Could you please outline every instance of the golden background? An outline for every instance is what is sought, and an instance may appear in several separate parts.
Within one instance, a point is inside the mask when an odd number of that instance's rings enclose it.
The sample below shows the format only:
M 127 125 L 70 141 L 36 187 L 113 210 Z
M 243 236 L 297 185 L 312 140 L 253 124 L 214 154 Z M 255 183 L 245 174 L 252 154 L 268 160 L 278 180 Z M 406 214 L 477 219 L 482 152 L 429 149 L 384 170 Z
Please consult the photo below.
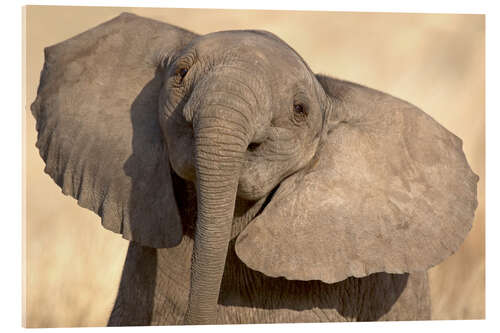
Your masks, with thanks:
M 28 108 L 34 99 L 43 62 L 43 48 L 62 41 L 108 20 L 125 11 L 167 22 L 201 34 L 220 30 L 243 29 L 264 29 L 275 33 L 301 54 L 314 71 L 363 84 L 386 92 L 406 100 L 418 106 L 463 140 L 465 153 L 472 168 L 480 177 L 476 218 L 471 232 L 458 252 L 430 271 L 433 319 L 484 319 L 484 182 L 485 70 L 484 66 L 485 28 L 484 15 L 401 14 L 381 13 L 358 13 L 279 11 L 79 7 L 28 6 L 25 13 L 26 46 L 25 181 L 26 224 L 25 233 L 25 318 L 27 327 L 94 326 L 105 325 L 115 297 L 128 243 L 118 235 L 101 228 L 99 216 L 78 206 L 74 199 L 64 196 L 52 180 L 43 173 L 44 164 L 35 148 L 35 122 Z

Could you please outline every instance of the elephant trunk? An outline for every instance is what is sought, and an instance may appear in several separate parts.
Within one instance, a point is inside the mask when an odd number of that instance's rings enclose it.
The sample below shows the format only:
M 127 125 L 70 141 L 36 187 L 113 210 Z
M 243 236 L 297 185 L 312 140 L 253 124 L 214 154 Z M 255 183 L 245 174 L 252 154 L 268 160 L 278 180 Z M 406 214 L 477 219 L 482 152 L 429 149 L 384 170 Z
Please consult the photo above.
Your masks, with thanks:
M 190 294 L 185 319 L 185 324 L 204 324 L 215 323 L 216 319 L 218 298 L 230 237 L 240 170 L 243 162 L 245 152 L 249 142 L 250 134 L 248 120 L 241 112 L 227 104 L 230 98 L 223 98 L 217 103 L 208 103 L 197 112 L 193 120 L 193 124 L 195 136 L 195 163 L 197 182 L 197 196 L 198 212 L 192 261 Z

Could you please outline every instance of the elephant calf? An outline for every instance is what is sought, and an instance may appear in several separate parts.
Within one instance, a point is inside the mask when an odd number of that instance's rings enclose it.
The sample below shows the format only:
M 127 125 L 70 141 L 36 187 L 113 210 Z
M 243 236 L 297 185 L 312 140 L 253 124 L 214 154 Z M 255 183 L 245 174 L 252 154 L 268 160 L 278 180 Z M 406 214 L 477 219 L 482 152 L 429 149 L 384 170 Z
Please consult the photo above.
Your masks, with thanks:
M 45 50 L 45 62 L 32 111 L 37 120 L 38 146 L 48 173 L 67 195 L 75 197 L 80 205 L 100 215 L 103 226 L 131 240 L 116 301 L 108 325 L 304 322 L 358 320 L 406 320 L 429 319 L 430 310 L 427 269 L 456 251 L 470 229 L 476 205 L 476 176 L 471 170 L 462 151 L 461 141 L 422 111 L 404 101 L 372 89 L 312 72 L 302 58 L 280 38 L 266 31 L 224 31 L 201 36 L 174 26 L 128 13 Z

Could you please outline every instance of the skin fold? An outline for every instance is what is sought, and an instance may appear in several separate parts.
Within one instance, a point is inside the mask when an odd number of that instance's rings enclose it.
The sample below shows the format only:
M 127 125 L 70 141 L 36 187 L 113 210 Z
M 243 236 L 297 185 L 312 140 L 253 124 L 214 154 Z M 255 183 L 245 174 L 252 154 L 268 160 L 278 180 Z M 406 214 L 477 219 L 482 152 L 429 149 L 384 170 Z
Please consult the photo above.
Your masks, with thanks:
M 266 31 L 223 31 L 200 36 L 162 22 L 125 14 L 47 50 L 38 95 L 32 106 L 39 134 L 37 145 L 48 173 L 64 192 L 101 216 L 103 226 L 131 240 L 118 294 L 108 325 L 206 324 L 431 319 L 427 270 L 457 250 L 470 229 L 475 209 L 477 177 L 470 169 L 462 151 L 460 140 L 411 104 L 375 90 L 313 72 L 299 54 L 278 37 Z
M 234 251 L 234 242 L 240 229 L 252 219 L 247 216 L 235 216 L 232 233 L 217 308 L 216 324 L 308 322 L 395 320 L 430 320 L 430 300 L 427 273 L 399 274 L 376 273 L 364 278 L 350 278 L 334 284 L 327 284 L 320 281 L 292 281 L 281 278 L 271 278 L 259 272 L 250 269 L 239 259 Z M 109 326 L 138 325 L 172 325 L 183 324 L 189 291 L 189 282 L 196 210 L 191 206 L 181 206 L 184 225 L 184 236 L 181 244 L 172 249 L 156 249 L 142 246 L 134 242 L 130 243 L 117 298 L 108 322 Z M 195 189 L 192 183 L 186 182 L 176 177 L 175 186 L 176 194 L 184 198 L 194 198 Z

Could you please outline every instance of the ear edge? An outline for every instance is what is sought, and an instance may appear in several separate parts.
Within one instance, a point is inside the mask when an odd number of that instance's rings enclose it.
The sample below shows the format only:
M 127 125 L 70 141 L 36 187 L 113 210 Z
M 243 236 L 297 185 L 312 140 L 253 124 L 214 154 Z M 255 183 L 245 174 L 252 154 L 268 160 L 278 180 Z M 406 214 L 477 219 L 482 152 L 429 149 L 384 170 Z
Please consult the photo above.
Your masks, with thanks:
M 45 164 L 44 172 L 49 175 L 60 188 L 62 193 L 76 199 L 79 206 L 91 210 L 101 218 L 101 223 L 105 229 L 121 234 L 124 239 L 138 242 L 145 246 L 160 248 L 176 246 L 182 240 L 182 225 L 177 206 L 170 213 L 169 225 L 174 228 L 170 233 L 158 232 L 158 237 L 143 239 L 141 232 L 133 234 L 128 222 L 132 217 L 123 212 L 128 209 L 123 202 L 113 202 L 114 199 L 107 197 L 108 193 L 99 194 L 92 191 L 86 182 L 85 175 L 66 174 L 70 164 L 77 164 L 81 162 L 69 161 L 68 157 L 56 158 L 50 158 L 58 151 L 63 149 L 60 143 L 55 143 L 62 138 L 53 133 L 43 133 L 46 126 L 52 126 L 55 119 L 51 119 L 52 124 L 47 124 L 47 118 L 52 117 L 44 113 L 54 113 L 54 104 L 46 105 L 49 98 L 43 97 L 49 93 L 44 90 L 48 85 L 52 85 L 54 77 L 48 73 L 54 65 L 64 64 L 66 56 L 72 57 L 75 52 L 75 41 L 90 31 L 94 34 L 102 34 L 99 29 L 103 29 L 103 26 L 114 24 L 132 19 L 143 25 L 151 25 L 151 21 L 155 21 L 156 29 L 160 30 L 165 28 L 173 30 L 177 29 L 182 32 L 183 36 L 188 35 L 194 38 L 195 34 L 183 29 L 158 21 L 145 18 L 129 13 L 122 13 L 121 15 L 66 40 L 44 48 L 45 60 L 35 101 L 30 105 L 31 113 L 35 117 L 38 136 L 36 143 L 39 153 Z M 66 53 L 65 47 L 70 47 L 71 52 Z M 169 30 L 168 35 L 177 33 Z M 166 221 L 160 221 L 155 223 L 159 225 Z M 96 194 L 100 199 L 95 201 Z
M 441 263 L 446 259 L 456 253 L 460 248 L 466 236 L 471 231 L 474 214 L 470 219 L 470 221 L 459 235 L 452 246 L 447 246 L 439 243 L 440 247 L 434 247 L 434 252 L 433 259 L 417 266 L 411 267 L 402 263 L 410 261 L 407 259 L 401 259 L 400 264 L 392 262 L 383 265 L 371 267 L 369 270 L 362 262 L 356 262 L 355 266 L 361 265 L 353 269 L 352 267 L 345 271 L 336 272 L 333 268 L 327 275 L 320 271 L 311 271 L 305 272 L 304 270 L 292 271 L 284 271 L 279 269 L 280 263 L 274 262 L 268 265 L 263 265 L 259 258 L 266 257 L 269 253 L 264 250 L 260 251 L 255 251 L 257 244 L 263 242 L 268 243 L 277 241 L 273 240 L 261 239 L 253 241 L 246 238 L 255 232 L 244 230 L 238 237 L 235 244 L 235 251 L 239 259 L 248 267 L 269 277 L 276 278 L 283 278 L 287 280 L 306 281 L 319 281 L 329 284 L 340 282 L 350 277 L 361 278 L 373 274 L 383 272 L 391 274 L 396 274 L 413 273 L 425 271 Z M 407 267 L 405 270 L 397 267 Z
M 78 206 L 91 211 L 101 219 L 101 225 L 106 229 L 114 233 L 121 235 L 123 239 L 130 241 L 134 241 L 148 247 L 157 248 L 169 248 L 177 246 L 182 241 L 182 224 L 177 205 L 176 206 L 177 210 L 171 208 L 172 220 L 168 223 L 172 227 L 178 227 L 169 233 L 166 233 L 167 237 L 160 238 L 142 239 L 140 233 L 133 236 L 129 228 L 123 227 L 130 224 L 128 214 L 124 214 L 118 213 L 128 209 L 124 206 L 118 207 L 114 209 L 106 209 L 107 205 L 119 206 L 121 204 L 114 202 L 108 202 L 106 199 L 107 193 L 102 194 L 105 197 L 97 201 L 99 205 L 95 205 L 96 201 L 86 200 L 84 197 L 90 195 L 83 185 L 86 180 L 80 179 L 72 182 L 64 181 L 66 172 L 57 171 L 58 168 L 66 169 L 67 166 L 54 165 L 46 162 L 49 160 L 47 151 L 40 148 L 38 139 L 35 146 L 39 149 L 40 156 L 46 164 L 44 171 L 54 182 L 60 189 L 62 194 L 71 197 L 76 200 Z M 77 190 L 73 187 L 77 184 Z M 70 178 L 75 178 L 72 174 Z M 94 190 L 91 195 L 95 195 Z M 110 213 L 115 211 L 115 215 Z M 117 224 L 117 218 L 120 222 Z

